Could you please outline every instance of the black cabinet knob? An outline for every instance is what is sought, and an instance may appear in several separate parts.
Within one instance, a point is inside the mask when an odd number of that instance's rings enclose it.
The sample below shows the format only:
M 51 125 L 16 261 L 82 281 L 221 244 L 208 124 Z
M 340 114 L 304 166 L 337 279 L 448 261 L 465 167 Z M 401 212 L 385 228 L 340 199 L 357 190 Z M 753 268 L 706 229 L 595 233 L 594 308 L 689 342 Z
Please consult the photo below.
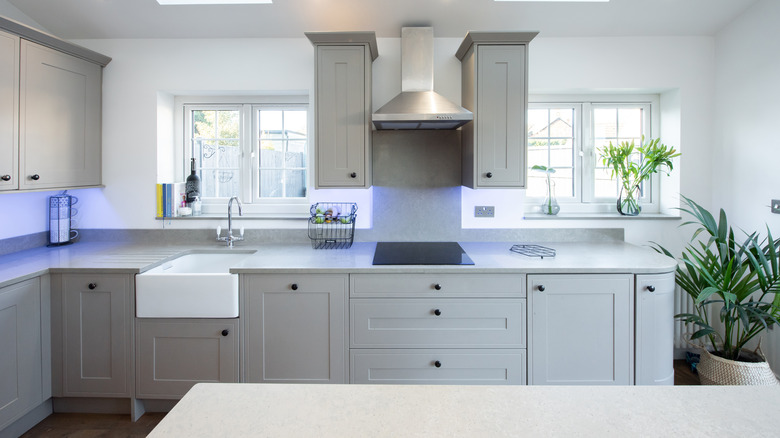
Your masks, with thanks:
M 437 360 L 437 361 L 434 362 L 434 366 L 437 368 L 440 368 L 442 364 L 441 363 L 441 362 Z
M 224 337 L 229 335 L 230 331 L 228 329 L 224 329 L 221 331 L 221 335 Z
M 1 177 L 0 178 L 1 179 L 4 181 L 9 181 L 11 180 L 11 176 L 6 174 Z
M 492 178 L 493 175 L 492 172 L 487 172 L 485 176 L 488 178 Z
M 352 172 L 351 174 L 350 172 L 350 176 L 351 178 L 355 178 L 357 177 L 357 173 L 356 172 Z
M 435 284 L 434 287 L 435 291 L 436 289 L 437 291 L 442 289 L 442 286 L 439 284 Z
M 33 174 L 35 175 L 30 176 L 30 180 L 31 179 L 36 181 L 40 179 L 40 176 L 37 174 Z
M 96 289 L 97 288 L 97 284 L 95 283 L 89 283 L 88 286 L 89 289 L 92 290 Z
M 433 313 L 437 316 L 440 316 L 442 312 L 441 313 L 440 309 L 435 309 Z
M 542 292 L 545 291 L 545 287 L 544 285 L 540 285 L 536 287 L 538 288 L 537 289 Z
M 292 290 L 298 290 L 298 285 L 294 283 L 290 286 Z
M 645 288 L 650 292 L 655 292 L 656 289 L 655 286 L 651 285 L 649 285 Z

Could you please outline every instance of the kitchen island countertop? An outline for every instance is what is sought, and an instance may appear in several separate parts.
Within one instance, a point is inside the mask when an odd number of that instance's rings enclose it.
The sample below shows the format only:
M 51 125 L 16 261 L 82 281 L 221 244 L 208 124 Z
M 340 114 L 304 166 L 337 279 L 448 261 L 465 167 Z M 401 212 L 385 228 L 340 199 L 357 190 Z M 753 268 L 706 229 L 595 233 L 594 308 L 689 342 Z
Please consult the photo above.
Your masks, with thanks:
M 201 383 L 192 388 L 152 432 L 148 437 L 304 437 L 456 437 L 582 436 L 605 437 L 706 435 L 715 436 L 776 436 L 775 408 L 780 405 L 779 387 L 717 386 L 474 386 L 384 385 L 230 384 Z
M 382 272 L 387 273 L 487 273 L 492 272 L 521 273 L 625 273 L 648 274 L 670 272 L 677 266 L 675 261 L 650 249 L 621 242 L 547 243 L 543 245 L 556 249 L 556 257 L 529 257 L 511 252 L 512 242 L 460 242 L 463 248 L 476 264 L 465 266 L 441 265 L 372 265 L 376 242 L 356 242 L 350 249 L 328 250 L 315 250 L 308 244 L 254 244 L 241 242 L 234 251 L 257 250 L 230 269 L 234 273 L 287 273 L 291 272 L 332 273 Z M 49 248 L 43 247 L 0 256 L 0 287 L 49 272 L 54 273 L 67 271 L 90 270 L 123 273 L 141 273 L 177 256 L 195 252 L 219 252 L 232 250 L 216 244 L 193 244 L 171 245 L 84 242 L 66 246 Z

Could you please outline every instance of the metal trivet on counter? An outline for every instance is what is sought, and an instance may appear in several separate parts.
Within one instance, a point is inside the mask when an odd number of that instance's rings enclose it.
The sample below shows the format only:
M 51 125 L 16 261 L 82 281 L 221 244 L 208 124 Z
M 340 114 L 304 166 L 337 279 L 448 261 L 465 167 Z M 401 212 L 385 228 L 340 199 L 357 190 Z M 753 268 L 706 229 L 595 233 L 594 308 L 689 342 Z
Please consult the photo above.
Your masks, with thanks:
M 530 244 L 515 244 L 509 249 L 513 252 L 523 255 L 531 257 L 539 257 L 543 259 L 545 257 L 555 257 L 556 251 L 553 249 L 538 245 Z

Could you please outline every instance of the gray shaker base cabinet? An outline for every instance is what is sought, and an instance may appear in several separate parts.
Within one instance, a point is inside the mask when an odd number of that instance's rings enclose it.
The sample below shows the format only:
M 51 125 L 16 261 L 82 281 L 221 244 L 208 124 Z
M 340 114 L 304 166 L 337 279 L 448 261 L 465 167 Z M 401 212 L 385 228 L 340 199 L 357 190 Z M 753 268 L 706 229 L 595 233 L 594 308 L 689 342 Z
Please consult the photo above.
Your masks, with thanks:
M 42 349 L 41 308 L 41 296 L 40 279 L 34 278 L 0 289 L 0 363 L 0 430 L 39 404 L 43 401 L 42 368 L 43 354 Z
M 348 275 L 310 274 L 270 274 L 266 275 L 246 275 L 242 281 L 243 300 L 241 309 L 244 328 L 244 382 L 347 383 L 348 336 L 347 331 L 347 305 Z
M 136 398 L 181 398 L 195 383 L 204 382 L 238 383 L 239 379 L 239 319 L 138 319 L 136 321 L 136 374 Z

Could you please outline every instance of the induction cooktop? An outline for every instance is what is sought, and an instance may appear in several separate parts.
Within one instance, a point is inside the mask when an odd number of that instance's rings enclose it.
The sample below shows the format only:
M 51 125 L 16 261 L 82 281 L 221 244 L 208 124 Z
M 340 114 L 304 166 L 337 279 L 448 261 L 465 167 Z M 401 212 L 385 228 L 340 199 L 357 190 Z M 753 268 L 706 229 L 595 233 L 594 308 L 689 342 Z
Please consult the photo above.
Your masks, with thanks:
M 376 248 L 372 265 L 474 265 L 474 263 L 457 242 L 378 242 Z

